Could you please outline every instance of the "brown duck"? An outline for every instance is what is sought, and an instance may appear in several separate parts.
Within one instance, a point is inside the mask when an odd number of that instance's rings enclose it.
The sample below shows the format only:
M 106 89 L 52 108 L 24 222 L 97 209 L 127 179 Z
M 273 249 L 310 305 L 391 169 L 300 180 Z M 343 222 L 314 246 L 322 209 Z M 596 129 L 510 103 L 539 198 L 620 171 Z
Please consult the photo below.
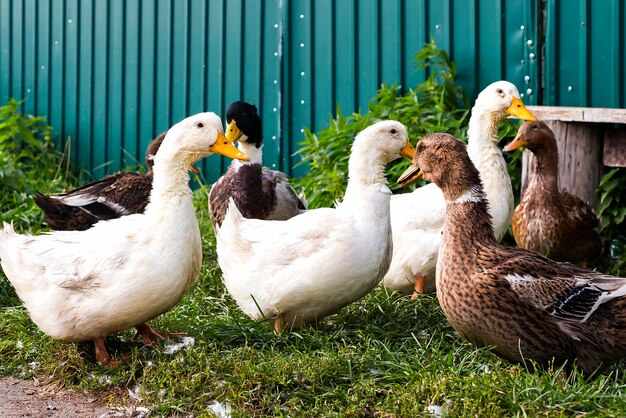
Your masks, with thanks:
M 226 137 L 232 141 L 238 141 L 239 149 L 250 157 L 250 162 L 245 161 L 232 162 L 226 173 L 213 185 L 209 197 L 209 207 L 211 220 L 214 226 L 221 226 L 231 197 L 243 216 L 248 219 L 285 220 L 297 215 L 306 210 L 306 202 L 303 197 L 298 197 L 290 186 L 286 175 L 279 171 L 272 170 L 262 165 L 262 122 L 257 110 L 256 106 L 242 101 L 235 101 L 229 105 L 226 114 Z
M 513 214 L 512 229 L 517 245 L 523 248 L 536 251 L 554 260 L 574 262 L 583 266 L 599 255 L 602 249 L 602 243 L 598 228 L 598 221 L 590 207 L 579 198 L 559 189 L 558 180 L 558 156 L 556 140 L 553 133 L 544 122 L 535 121 L 522 124 L 515 139 L 503 149 L 507 152 L 524 146 L 536 156 L 537 162 L 534 172 L 530 178 L 530 182 Z
M 48 196 L 40 194 L 34 196 L 35 203 L 45 212 L 45 219 L 50 228 L 57 230 L 87 230 L 98 221 L 118 218 L 127 214 L 143 213 L 148 203 L 153 179 L 152 168 L 154 158 L 165 136 L 164 132 L 150 143 L 146 152 L 145 160 L 148 170 L 146 174 L 120 171 L 66 193 Z
M 495 240 L 483 188 L 477 171 L 469 158 L 464 144 L 448 134 L 434 134 L 426 137 L 418 143 L 412 164 L 398 180 L 404 186 L 422 176 L 442 189 L 446 203 L 446 218 L 437 266 L 436 281 L 438 299 L 445 315 L 461 336 L 476 344 L 494 346 L 496 353 L 511 361 L 524 362 L 532 368 L 531 360 L 542 366 L 567 362 L 568 369 L 575 360 L 586 375 L 591 375 L 598 367 L 626 358 L 626 279 L 609 276 L 582 268 L 572 264 L 555 262 L 537 253 L 522 249 L 501 246 Z

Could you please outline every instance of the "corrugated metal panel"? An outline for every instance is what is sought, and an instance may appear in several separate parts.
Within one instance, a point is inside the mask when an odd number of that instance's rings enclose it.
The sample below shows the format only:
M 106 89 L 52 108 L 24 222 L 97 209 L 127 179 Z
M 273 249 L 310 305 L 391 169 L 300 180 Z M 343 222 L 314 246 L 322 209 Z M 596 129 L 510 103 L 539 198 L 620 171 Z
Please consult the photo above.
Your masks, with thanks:
M 364 107 L 383 81 L 410 88 L 424 79 L 424 75 L 416 72 L 412 57 L 432 36 L 457 62 L 460 82 L 472 96 L 495 79 L 507 78 L 524 90 L 536 91 L 538 65 L 527 57 L 536 47 L 538 0 L 471 0 L 463 1 L 441 0 L 210 0 L 0 0 L 0 102 L 12 97 L 26 99 L 25 110 L 46 116 L 62 138 L 71 137 L 72 161 L 100 176 L 143 159 L 144 149 L 152 138 L 185 116 L 208 109 L 222 115 L 229 101 L 243 99 L 259 105 L 264 123 L 266 164 L 289 172 L 296 162 L 292 155 L 303 138 L 302 127 L 317 129 L 324 127 L 338 104 L 345 114 Z M 210 181 L 218 177 L 229 162 L 213 156 L 203 162 L 203 169 Z M 536 93 L 524 100 L 536 104 Z
M 603 1 L 575 0 L 566 3 L 555 0 L 548 0 L 546 7 L 546 21 L 545 105 L 608 107 L 626 107 L 625 99 L 626 87 L 625 83 L 624 48 L 625 43 L 624 20 L 626 13 L 624 0 L 607 0 Z
M 486 85 L 503 77 L 515 83 L 526 95 L 525 102 L 537 104 L 538 68 L 535 59 L 529 59 L 530 52 L 536 53 L 536 39 L 538 6 L 536 0 L 520 2 L 513 0 L 472 0 L 460 2 L 448 0 L 431 1 L 377 0 L 314 1 L 310 0 L 296 0 L 288 3 L 289 9 L 283 12 L 286 19 L 283 96 L 285 138 L 290 138 L 289 153 L 293 151 L 302 136 L 301 129 L 306 126 L 315 130 L 327 125 L 329 115 L 337 104 L 345 114 L 365 107 L 382 82 L 398 83 L 406 88 L 416 86 L 425 76 L 416 72 L 413 56 L 432 36 L 439 46 L 447 50 L 456 62 L 461 82 L 472 98 Z

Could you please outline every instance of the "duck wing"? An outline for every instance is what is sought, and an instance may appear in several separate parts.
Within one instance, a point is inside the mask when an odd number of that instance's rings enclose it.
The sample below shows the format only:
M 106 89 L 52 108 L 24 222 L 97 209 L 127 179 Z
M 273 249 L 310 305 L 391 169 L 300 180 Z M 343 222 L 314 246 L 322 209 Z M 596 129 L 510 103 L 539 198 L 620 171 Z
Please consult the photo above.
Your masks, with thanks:
M 302 262 L 308 258 L 315 258 L 315 254 L 328 247 L 329 241 L 334 241 L 336 228 L 330 228 L 334 223 L 335 209 L 327 208 L 321 208 L 314 211 L 305 213 L 305 217 L 292 218 L 288 220 L 271 222 L 255 219 L 248 219 L 243 216 L 231 197 L 224 222 L 216 234 L 218 241 L 222 242 L 224 248 L 231 248 L 230 253 L 240 260 L 247 259 L 254 263 L 262 262 L 268 265 L 285 266 L 297 261 Z
M 564 331 L 577 340 L 581 338 L 580 333 L 576 331 L 578 325 L 586 323 L 593 314 L 603 305 L 611 301 L 626 296 L 626 279 L 610 276 L 584 269 L 569 263 L 558 263 L 538 254 L 519 249 L 506 249 L 509 256 L 493 269 L 493 273 L 504 278 L 518 298 L 547 313 L 555 320 Z
M 39 294 L 47 287 L 54 286 L 72 292 L 81 292 L 103 286 L 104 282 L 110 278 L 111 265 L 118 265 L 129 257 L 127 248 L 121 244 L 122 236 L 117 228 L 94 228 L 87 231 L 57 231 L 37 236 L 16 234 L 11 225 L 5 223 L 0 235 L 1 242 L 0 253 L 3 269 L 24 301 L 24 294 Z M 118 225 L 126 230 L 137 221 L 128 219 L 128 223 Z M 103 242 L 107 242 L 106 249 L 103 249 Z
M 566 209 L 566 215 L 574 222 L 579 225 L 589 229 L 598 231 L 599 225 L 598 220 L 593 211 L 582 199 L 567 192 L 561 192 L 559 196 L 560 206 Z
M 573 261 L 590 261 L 599 255 L 602 250 L 602 240 L 600 234 L 600 228 L 598 220 L 591 208 L 581 199 L 566 192 L 559 193 L 560 208 L 567 223 L 566 228 L 567 233 L 563 244 L 569 252 L 569 258 Z
M 134 213 L 143 213 L 148 202 L 152 183 L 152 175 L 124 172 L 118 172 L 99 180 L 88 184 L 66 193 L 48 196 L 39 194 L 34 197 L 36 203 L 46 214 L 46 220 L 52 228 L 62 230 L 87 229 L 100 220 L 112 219 Z
M 278 171 L 272 170 L 264 166 L 262 169 L 262 185 L 264 193 L 275 193 L 277 198 L 276 202 L 276 206 L 271 216 L 276 216 L 267 219 L 287 219 L 298 214 L 303 211 L 307 210 L 307 204 L 305 199 L 298 197 L 290 185 L 287 177 L 285 173 Z
M 306 210 L 306 204 L 298 198 L 290 186 L 284 173 L 271 170 L 258 164 L 243 164 L 233 163 L 226 172 L 213 186 L 209 194 L 209 207 L 211 219 L 214 227 L 220 227 L 224 219 L 229 203 L 229 199 L 233 199 L 243 216 L 250 219 L 285 220 L 297 215 Z

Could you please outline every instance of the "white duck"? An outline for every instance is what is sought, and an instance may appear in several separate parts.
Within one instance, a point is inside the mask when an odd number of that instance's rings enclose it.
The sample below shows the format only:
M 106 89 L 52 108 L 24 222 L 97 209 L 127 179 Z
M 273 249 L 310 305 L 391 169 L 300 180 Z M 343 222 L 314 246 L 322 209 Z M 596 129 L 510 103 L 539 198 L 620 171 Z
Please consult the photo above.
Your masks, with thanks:
M 384 172 L 386 164 L 402 155 L 409 158 L 413 153 L 404 125 L 395 121 L 383 121 L 370 126 L 358 134 L 353 143 L 349 164 L 349 179 L 344 199 L 337 207 L 311 210 L 285 221 L 272 221 L 243 218 L 232 200 L 221 227 L 216 228 L 218 259 L 227 289 L 243 311 L 254 319 L 272 319 L 277 332 L 316 321 L 363 297 L 381 280 L 389 265 L 392 253 L 391 230 L 389 215 L 389 200 L 391 193 L 387 186 Z
M 383 280 L 385 287 L 405 293 L 421 293 L 435 291 L 435 270 L 445 216 L 445 202 L 441 190 L 433 184 L 428 184 L 410 193 L 391 196 L 391 217 L 394 251 L 391 265 Z M 478 96 L 472 109 L 468 133 L 468 153 L 479 172 L 485 188 L 496 239 L 501 240 L 510 224 L 514 205 L 514 201 L 511 183 L 504 158 L 498 146 L 498 124 L 508 116 L 512 115 L 524 120 L 536 120 L 525 107 L 515 86 L 508 81 L 497 81 L 486 87 Z
M 149 204 L 143 214 L 134 214 L 111 220 L 98 222 L 90 229 L 83 231 L 58 231 L 38 236 L 16 234 L 12 226 L 5 223 L 0 233 L 0 259 L 3 270 L 27 309 L 34 323 L 45 333 L 54 338 L 74 342 L 94 340 L 97 359 L 102 365 L 113 366 L 117 364 L 107 353 L 104 343 L 105 336 L 136 326 L 139 332 L 153 331 L 145 322 L 169 310 L 177 304 L 196 278 L 202 262 L 201 237 L 192 202 L 188 171 L 193 162 L 214 152 L 235 158 L 247 158 L 224 137 L 220 118 L 213 113 L 202 113 L 190 117 L 173 126 L 168 132 L 154 160 L 154 176 Z

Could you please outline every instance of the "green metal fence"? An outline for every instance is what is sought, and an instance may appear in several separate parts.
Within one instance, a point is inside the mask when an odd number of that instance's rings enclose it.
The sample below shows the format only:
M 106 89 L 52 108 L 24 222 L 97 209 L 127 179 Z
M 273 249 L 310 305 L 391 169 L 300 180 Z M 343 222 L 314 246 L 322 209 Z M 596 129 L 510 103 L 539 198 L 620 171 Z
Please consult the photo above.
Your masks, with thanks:
M 294 173 L 294 154 L 304 127 L 323 128 L 338 105 L 345 114 L 364 107 L 382 82 L 395 83 L 409 89 L 423 79 L 411 59 L 432 36 L 439 46 L 449 51 L 457 66 L 460 82 L 472 97 L 489 82 L 504 78 L 514 82 L 525 95 L 525 102 L 550 104 L 624 106 L 623 29 L 624 1 L 574 0 L 570 2 L 528 0 L 151 0 L 0 0 L 0 103 L 11 97 L 25 100 L 25 110 L 47 117 L 62 139 L 71 138 L 72 161 L 99 176 L 142 160 L 144 149 L 152 138 L 189 114 L 210 110 L 222 115 L 230 100 L 243 99 L 259 105 L 264 123 L 264 157 L 267 165 Z M 205 161 L 203 171 L 211 181 L 224 172 L 227 161 L 213 157 Z M 542 50 L 545 54 L 543 90 L 540 78 Z M 571 21 L 579 25 L 571 34 Z
M 626 70 L 624 63 L 624 52 L 626 51 L 624 21 L 626 0 L 573 0 L 569 1 L 547 0 L 546 5 L 545 76 L 545 97 L 544 104 L 549 105 L 604 107 L 619 108 L 626 106 L 625 99 L 626 88 L 624 81 Z

